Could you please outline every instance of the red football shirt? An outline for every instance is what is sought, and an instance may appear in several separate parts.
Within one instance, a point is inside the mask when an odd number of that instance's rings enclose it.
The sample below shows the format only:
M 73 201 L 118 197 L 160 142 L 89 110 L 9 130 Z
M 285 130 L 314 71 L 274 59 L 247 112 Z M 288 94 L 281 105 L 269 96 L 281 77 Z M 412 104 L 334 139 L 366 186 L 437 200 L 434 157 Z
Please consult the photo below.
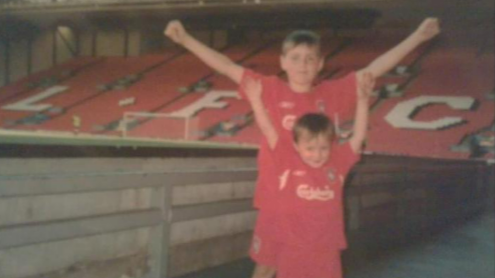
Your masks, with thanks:
M 303 93 L 297 93 L 292 91 L 286 82 L 275 76 L 264 76 L 247 69 L 244 72 L 239 92 L 245 99 L 245 94 L 242 89 L 242 85 L 248 77 L 262 81 L 263 90 L 262 99 L 274 126 L 279 136 L 285 140 L 291 140 L 292 137 L 291 130 L 295 120 L 304 114 L 312 112 L 317 112 L 324 113 L 332 119 L 341 123 L 344 119 L 348 119 L 352 117 L 355 109 L 357 84 L 355 73 L 351 73 L 339 79 L 334 80 L 324 81 L 314 87 L 311 92 Z M 268 150 L 268 146 L 266 140 L 262 139 L 259 150 L 258 157 L 258 178 L 254 200 L 254 206 L 260 209 L 263 208 L 272 209 L 277 191 L 274 185 L 277 181 L 276 178 L 277 174 L 274 168 L 275 163 Z
M 355 154 L 348 143 L 342 145 L 332 144 L 329 160 L 322 167 L 312 168 L 303 162 L 293 147 L 291 142 L 279 141 L 273 153 L 280 174 L 277 186 L 278 193 L 277 197 L 278 215 L 275 233 L 280 236 L 284 243 L 297 246 L 297 248 L 307 248 L 312 250 L 345 249 L 347 245 L 344 233 L 343 202 L 343 184 L 350 169 L 359 159 L 359 154 Z

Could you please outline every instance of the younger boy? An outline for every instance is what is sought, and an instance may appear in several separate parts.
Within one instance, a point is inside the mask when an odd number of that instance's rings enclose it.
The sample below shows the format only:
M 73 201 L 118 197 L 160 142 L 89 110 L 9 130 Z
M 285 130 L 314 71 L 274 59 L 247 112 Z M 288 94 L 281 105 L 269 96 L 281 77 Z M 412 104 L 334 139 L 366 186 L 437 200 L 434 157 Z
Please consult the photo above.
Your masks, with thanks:
M 370 74 L 365 73 L 360 85 L 353 134 L 350 140 L 342 145 L 336 145 L 334 127 L 330 120 L 323 114 L 305 114 L 296 121 L 293 130 L 293 141 L 279 136 L 271 121 L 261 98 L 262 87 L 259 81 L 247 80 L 245 86 L 246 95 L 254 111 L 256 120 L 275 158 L 277 171 L 279 175 L 276 216 L 267 215 L 261 210 L 259 217 L 262 221 L 273 221 L 274 230 L 270 242 L 279 242 L 271 259 L 275 264 L 278 278 L 341 278 L 340 250 L 347 248 L 344 233 L 343 208 L 343 186 L 345 177 L 351 168 L 359 159 L 359 153 L 366 134 L 368 113 L 368 99 L 375 81 Z M 251 250 L 251 254 L 254 258 L 263 246 L 263 241 L 259 241 Z

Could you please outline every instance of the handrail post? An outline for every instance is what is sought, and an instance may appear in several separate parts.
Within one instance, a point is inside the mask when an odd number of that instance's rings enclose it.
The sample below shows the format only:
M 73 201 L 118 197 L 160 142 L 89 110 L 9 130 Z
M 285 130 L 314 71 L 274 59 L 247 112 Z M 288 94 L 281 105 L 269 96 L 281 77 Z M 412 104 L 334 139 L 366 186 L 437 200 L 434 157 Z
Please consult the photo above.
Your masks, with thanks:
M 150 257 L 150 270 L 145 278 L 166 278 L 169 271 L 170 244 L 171 214 L 172 186 L 170 185 L 164 185 L 156 189 L 152 197 L 152 206 L 160 209 L 162 213 L 162 223 L 152 228 L 149 241 Z

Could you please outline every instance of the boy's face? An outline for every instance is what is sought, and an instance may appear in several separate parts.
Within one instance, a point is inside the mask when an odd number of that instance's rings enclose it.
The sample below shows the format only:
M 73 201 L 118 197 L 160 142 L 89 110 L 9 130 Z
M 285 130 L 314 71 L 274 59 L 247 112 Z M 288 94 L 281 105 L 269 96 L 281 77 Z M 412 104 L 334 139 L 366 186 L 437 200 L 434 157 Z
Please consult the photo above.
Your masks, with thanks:
M 312 86 L 313 82 L 317 76 L 319 72 L 323 67 L 324 62 L 319 52 L 319 47 L 305 44 L 300 44 L 288 50 L 280 57 L 281 67 L 286 73 L 288 77 L 289 83 L 298 85 L 299 86 Z
M 331 144 L 329 139 L 327 135 L 322 134 L 315 137 L 311 137 L 306 135 L 301 135 L 297 143 L 295 141 L 294 146 L 303 162 L 313 168 L 318 168 L 322 166 L 327 162 L 330 155 L 331 148 Z

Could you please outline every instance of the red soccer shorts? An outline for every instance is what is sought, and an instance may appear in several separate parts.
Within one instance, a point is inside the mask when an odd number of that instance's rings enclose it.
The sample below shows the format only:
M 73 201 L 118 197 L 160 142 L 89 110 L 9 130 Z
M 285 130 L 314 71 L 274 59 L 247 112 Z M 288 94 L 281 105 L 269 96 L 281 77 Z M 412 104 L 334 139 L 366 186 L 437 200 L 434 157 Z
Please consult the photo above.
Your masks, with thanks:
M 342 272 L 340 255 L 340 251 L 336 250 L 327 251 L 323 252 L 319 252 L 304 250 L 300 248 L 288 245 L 284 245 L 281 250 L 277 267 L 277 278 L 342 278 Z
M 260 265 L 275 267 L 277 266 L 278 256 L 281 247 L 281 243 L 277 240 L 276 223 L 276 218 L 275 213 L 270 211 L 264 210 L 260 210 L 258 216 L 250 249 L 250 256 L 254 262 Z

